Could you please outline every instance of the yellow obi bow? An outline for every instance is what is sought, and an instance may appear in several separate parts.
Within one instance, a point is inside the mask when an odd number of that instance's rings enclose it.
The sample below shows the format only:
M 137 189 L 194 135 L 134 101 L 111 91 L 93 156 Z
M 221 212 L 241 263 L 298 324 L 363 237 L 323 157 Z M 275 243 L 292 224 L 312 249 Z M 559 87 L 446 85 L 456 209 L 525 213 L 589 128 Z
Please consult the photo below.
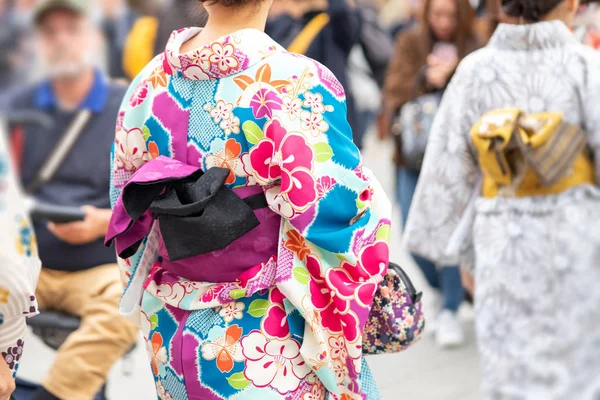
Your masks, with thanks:
M 483 196 L 490 198 L 499 196 L 506 197 L 525 197 L 549 195 L 561 193 L 575 186 L 594 183 L 594 167 L 587 146 L 587 137 L 579 126 L 566 123 L 563 119 L 563 114 L 548 112 L 527 115 L 521 110 L 514 108 L 506 108 L 492 111 L 482 117 L 471 129 L 471 138 L 478 155 L 479 164 L 483 172 Z

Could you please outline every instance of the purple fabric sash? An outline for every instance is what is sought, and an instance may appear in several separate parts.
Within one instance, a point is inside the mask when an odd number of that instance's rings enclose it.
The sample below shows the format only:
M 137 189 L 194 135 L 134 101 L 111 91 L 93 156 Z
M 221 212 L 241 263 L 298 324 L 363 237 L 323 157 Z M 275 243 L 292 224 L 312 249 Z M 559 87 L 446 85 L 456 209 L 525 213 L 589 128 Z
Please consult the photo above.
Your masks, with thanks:
M 227 282 L 234 281 L 246 270 L 258 264 L 268 261 L 277 252 L 280 223 L 280 217 L 268 208 L 262 208 L 252 211 L 260 224 L 222 249 L 174 261 L 170 257 L 163 237 L 159 229 L 159 239 L 158 252 L 162 260 L 161 264 L 164 269 L 186 279 L 202 282 Z M 142 184 L 149 184 L 192 177 L 200 171 L 199 167 L 193 167 L 176 160 L 160 156 L 139 169 L 124 189 L 114 208 L 106 240 L 107 245 L 115 243 L 118 254 L 124 257 L 131 256 L 131 249 L 135 250 L 144 239 L 154 223 L 154 217 L 149 208 L 141 216 L 128 213 L 123 200 L 123 195 L 127 190 L 130 196 L 140 195 L 141 189 L 136 194 L 131 192 Z M 243 200 L 263 192 L 261 186 L 236 188 L 232 191 Z M 185 232 L 177 233 L 185 236 Z

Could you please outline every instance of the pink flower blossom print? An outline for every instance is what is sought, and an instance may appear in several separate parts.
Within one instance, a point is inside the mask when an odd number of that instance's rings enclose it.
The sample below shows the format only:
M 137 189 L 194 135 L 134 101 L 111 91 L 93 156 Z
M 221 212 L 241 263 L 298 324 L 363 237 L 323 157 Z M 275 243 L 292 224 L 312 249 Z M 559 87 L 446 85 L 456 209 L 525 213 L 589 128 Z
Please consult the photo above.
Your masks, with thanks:
M 262 88 L 253 96 L 250 102 L 250 105 L 253 111 L 255 117 L 259 119 L 266 117 L 271 118 L 273 117 L 273 111 L 282 109 L 283 102 L 279 96 L 275 91 L 266 88 Z
M 262 331 L 269 337 L 275 339 L 287 339 L 290 335 L 290 329 L 288 323 L 287 314 L 285 310 L 284 303 L 285 298 L 278 288 L 273 288 L 270 293 L 270 300 L 271 306 L 267 309 L 265 318 L 262 321 Z
M 280 192 L 295 210 L 304 210 L 316 201 L 318 195 L 316 182 L 312 172 L 314 157 L 314 151 L 301 134 L 289 133 L 278 119 L 274 119 L 265 126 L 265 137 L 258 141 L 250 153 L 250 161 L 253 173 L 257 180 L 264 183 L 270 183 L 280 180 Z
M 143 80 L 145 81 L 141 81 L 135 89 L 131 97 L 129 102 L 132 107 L 136 107 L 140 105 L 144 102 L 148 95 L 148 90 L 149 88 L 148 81 Z

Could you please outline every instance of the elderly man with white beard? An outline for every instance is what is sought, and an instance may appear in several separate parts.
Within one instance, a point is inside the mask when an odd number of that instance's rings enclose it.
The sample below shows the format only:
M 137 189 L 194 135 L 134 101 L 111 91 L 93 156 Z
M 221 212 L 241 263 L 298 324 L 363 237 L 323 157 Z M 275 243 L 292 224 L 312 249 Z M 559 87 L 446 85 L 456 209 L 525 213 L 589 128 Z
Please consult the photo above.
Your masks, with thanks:
M 119 315 L 117 306 L 122 290 L 114 251 L 104 247 L 103 243 L 110 217 L 109 186 L 109 156 L 114 136 L 114 124 L 125 89 L 111 82 L 93 63 L 99 45 L 97 31 L 89 17 L 88 0 L 42 0 L 34 15 L 39 46 L 38 53 L 47 73 L 47 79 L 24 90 L 13 98 L 11 109 L 17 112 L 32 112 L 42 114 L 51 124 L 16 126 L 12 128 L 11 139 L 23 185 L 38 202 L 69 207 L 80 207 L 86 214 L 82 221 L 58 224 L 36 221 L 34 225 L 37 236 L 42 269 L 36 295 L 41 310 L 54 310 L 81 318 L 81 328 L 71 335 L 59 350 L 55 361 L 34 400 L 91 400 L 102 386 L 111 367 L 136 340 L 136 328 Z

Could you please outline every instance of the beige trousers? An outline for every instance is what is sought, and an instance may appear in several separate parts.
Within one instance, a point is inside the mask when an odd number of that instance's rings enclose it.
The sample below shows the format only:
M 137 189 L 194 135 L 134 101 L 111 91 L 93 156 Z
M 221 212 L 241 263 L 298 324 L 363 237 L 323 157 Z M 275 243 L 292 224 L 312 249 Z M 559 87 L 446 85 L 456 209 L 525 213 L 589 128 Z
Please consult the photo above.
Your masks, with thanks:
M 62 400 L 92 400 L 105 382 L 109 371 L 113 365 L 136 341 L 137 329 L 118 313 L 118 303 L 123 289 L 117 264 L 112 264 L 76 272 L 68 272 L 56 271 L 43 268 L 40 275 L 36 294 L 41 310 L 57 311 L 76 316 L 81 318 L 81 327 L 70 336 L 58 351 L 56 359 L 43 383 L 44 388 Z

